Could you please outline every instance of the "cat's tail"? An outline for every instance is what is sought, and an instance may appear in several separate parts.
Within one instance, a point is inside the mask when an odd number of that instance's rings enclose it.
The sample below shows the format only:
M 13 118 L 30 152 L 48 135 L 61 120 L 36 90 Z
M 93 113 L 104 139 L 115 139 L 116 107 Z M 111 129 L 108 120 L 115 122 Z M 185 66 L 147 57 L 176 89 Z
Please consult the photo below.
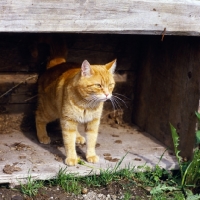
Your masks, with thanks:
M 47 62 L 46 69 L 52 68 L 53 67 L 62 63 L 65 63 L 67 58 L 68 50 L 65 38 L 61 36 L 56 35 L 56 36 L 50 38 L 49 42 L 50 54 L 50 55 Z
M 47 64 L 46 68 L 48 69 L 53 67 L 62 63 L 65 63 L 66 61 L 66 59 L 61 57 L 57 57 L 52 59 L 47 63 Z

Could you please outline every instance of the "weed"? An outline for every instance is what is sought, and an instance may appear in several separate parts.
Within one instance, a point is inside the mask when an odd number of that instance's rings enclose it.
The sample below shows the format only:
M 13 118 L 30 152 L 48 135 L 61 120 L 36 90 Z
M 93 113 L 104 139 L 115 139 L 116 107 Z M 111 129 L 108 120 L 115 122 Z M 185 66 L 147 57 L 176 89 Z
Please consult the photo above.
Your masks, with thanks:
M 123 200 L 127 200 L 131 199 L 131 195 L 132 196 L 130 192 L 128 191 L 124 193 L 124 197 Z
M 83 183 L 87 185 L 87 186 L 91 186 L 96 187 L 105 186 L 114 181 L 118 181 L 121 180 L 122 176 L 124 178 L 132 177 L 133 172 L 132 169 L 133 168 L 121 169 L 120 170 L 120 166 L 126 155 L 113 167 L 115 168 L 100 169 L 100 173 L 101 174 L 97 175 L 96 174 L 90 175 L 81 179 Z M 93 170 L 89 173 L 92 174 Z M 85 165 L 84 162 L 83 164 Z
M 32 179 L 31 175 L 29 175 L 27 179 L 26 184 L 22 184 L 20 181 L 20 190 L 22 193 L 31 197 L 36 195 L 38 193 L 38 189 L 43 187 L 43 181 L 36 181 Z
M 153 169 L 146 165 L 140 166 L 140 171 L 136 170 L 134 166 L 129 165 L 124 168 L 120 169 L 121 164 L 123 161 L 126 155 L 112 168 L 103 169 L 94 167 L 87 164 L 83 161 L 79 159 L 79 164 L 84 165 L 92 169 L 88 176 L 82 177 L 75 173 L 68 173 L 67 168 L 63 169 L 60 169 L 56 177 L 48 182 L 49 185 L 57 185 L 63 188 L 66 192 L 70 193 L 74 193 L 76 195 L 80 194 L 83 187 L 104 187 L 112 183 L 118 183 L 122 186 L 124 193 L 123 200 L 128 200 L 132 198 L 131 190 L 134 186 L 138 186 L 142 188 L 150 187 L 150 194 L 152 200 L 168 200 L 172 199 L 177 200 L 195 200 L 200 199 L 199 195 L 194 195 L 190 189 L 199 186 L 200 178 L 200 150 L 197 148 L 194 152 L 194 157 L 191 163 L 187 163 L 183 162 L 178 148 L 179 144 L 179 138 L 175 128 L 170 124 L 174 146 L 176 158 L 177 158 L 180 169 L 179 173 L 173 173 L 164 169 L 160 168 L 159 164 L 163 157 L 167 149 L 163 153 L 160 158 L 158 163 Z M 44 182 L 40 181 L 34 181 L 31 176 L 29 176 L 25 185 L 20 183 L 21 189 L 20 187 L 21 192 L 29 196 L 33 196 L 37 194 L 39 188 L 44 187 Z M 196 132 L 197 144 L 200 144 L 200 130 Z M 95 174 L 95 169 L 99 170 L 99 174 Z M 200 121 L 200 113 L 196 114 Z M 142 199 L 139 197 L 135 197 L 135 199 Z
M 79 177 L 77 176 L 78 174 L 71 173 L 67 173 L 67 168 L 63 169 L 65 170 L 61 169 L 60 169 L 57 176 L 55 180 L 55 183 L 53 184 L 59 185 L 61 187 L 67 192 L 76 194 L 76 195 L 81 193 L 81 188 L 82 188 L 79 182 Z
M 200 152 L 199 148 L 197 148 L 195 149 L 193 158 L 191 162 L 189 163 L 185 163 L 180 155 L 179 156 L 180 151 L 178 150 L 179 142 L 179 137 L 177 133 L 175 128 L 170 124 L 171 131 L 173 140 L 176 158 L 177 158 L 181 174 L 181 186 L 180 186 L 184 193 L 186 198 L 191 200 L 194 199 L 200 199 L 200 196 L 198 195 L 194 195 L 187 187 L 194 188 L 198 185 L 200 178 Z M 196 140 L 198 146 L 200 142 L 200 130 L 197 130 L 196 135 Z M 195 113 L 199 121 L 200 121 L 200 113 L 196 113 L 198 112 Z

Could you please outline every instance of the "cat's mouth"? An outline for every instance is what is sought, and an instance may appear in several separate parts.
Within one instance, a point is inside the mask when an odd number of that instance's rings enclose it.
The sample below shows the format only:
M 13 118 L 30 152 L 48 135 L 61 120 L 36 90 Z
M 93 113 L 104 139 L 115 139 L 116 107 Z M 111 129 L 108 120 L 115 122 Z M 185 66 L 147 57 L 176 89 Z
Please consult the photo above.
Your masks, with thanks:
M 103 102 L 104 102 L 111 99 L 112 96 L 110 95 L 102 95 L 98 97 L 98 101 Z
M 111 97 L 106 97 L 100 100 L 104 102 L 111 99 L 109 98 Z

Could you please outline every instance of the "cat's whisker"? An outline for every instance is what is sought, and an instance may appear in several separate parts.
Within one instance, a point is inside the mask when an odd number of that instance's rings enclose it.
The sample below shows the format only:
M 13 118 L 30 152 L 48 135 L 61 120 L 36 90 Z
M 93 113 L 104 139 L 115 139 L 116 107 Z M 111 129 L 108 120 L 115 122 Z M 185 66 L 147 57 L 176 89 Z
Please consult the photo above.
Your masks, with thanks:
M 88 105 L 91 109 L 94 108 L 95 104 L 96 106 L 96 100 L 94 99 L 95 100 L 91 100 L 88 104 Z
M 116 110 L 118 109 L 122 110 L 122 109 L 119 102 L 118 101 L 118 100 L 112 97 L 113 98 L 111 98 L 113 103 L 114 103 Z
M 120 107 L 120 102 L 116 99 L 115 98 L 113 99 L 116 104 L 118 109 L 122 110 L 121 105 Z
M 110 100 L 112 104 L 114 113 L 115 113 L 116 108 L 115 104 L 112 99 L 112 97 Z
M 94 96 L 89 96 L 89 97 L 82 99 L 76 103 L 80 104 L 78 105 L 82 104 L 80 105 L 86 106 L 90 108 L 93 108 L 92 104 L 96 101 L 97 98 Z
M 120 96 L 122 96 L 127 99 L 130 100 L 132 100 L 124 95 L 117 93 L 112 93 Z
M 110 99 L 111 102 L 113 106 L 113 112 L 115 117 L 116 111 L 120 109 L 121 110 L 118 105 L 117 105 L 113 99 Z
M 114 95 L 112 95 L 113 97 L 119 99 L 117 100 L 121 100 L 128 109 L 127 103 L 126 105 L 125 101 L 118 97 Z
M 76 103 L 78 104 L 81 105 L 79 104 L 83 105 L 88 104 L 89 101 L 85 99 L 82 99 Z
M 87 98 L 88 103 L 87 106 L 91 108 L 93 108 L 97 105 L 98 101 L 98 98 L 97 97 L 93 95 L 94 96 L 89 96 L 91 97 Z
M 113 97 L 111 97 L 110 100 L 113 106 L 114 110 L 117 110 L 118 107 L 115 102 Z

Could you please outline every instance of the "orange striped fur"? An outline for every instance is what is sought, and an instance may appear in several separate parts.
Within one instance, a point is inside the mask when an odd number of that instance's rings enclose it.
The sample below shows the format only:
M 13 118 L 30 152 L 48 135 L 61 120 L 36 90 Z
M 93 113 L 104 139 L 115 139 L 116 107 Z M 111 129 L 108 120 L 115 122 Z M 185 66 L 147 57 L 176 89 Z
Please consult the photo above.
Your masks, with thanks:
M 104 65 L 91 65 L 86 59 L 81 65 L 70 63 L 66 63 L 61 60 L 61 64 L 55 65 L 55 62 L 51 62 L 53 63 L 40 78 L 38 84 L 38 105 L 36 113 L 36 121 L 37 135 L 40 143 L 48 144 L 50 143 L 50 139 L 46 131 L 46 124 L 59 118 L 62 130 L 63 139 L 66 152 L 66 158 L 65 163 L 68 165 L 76 165 L 78 161 L 77 154 L 75 148 L 75 143 L 85 143 L 85 138 L 81 136 L 77 129 L 78 123 L 83 123 L 86 125 L 87 147 L 86 158 L 88 162 L 97 163 L 100 158 L 96 155 L 95 148 L 98 134 L 98 130 L 104 102 L 112 97 L 112 93 L 115 83 L 113 76 L 116 65 L 116 60 Z

